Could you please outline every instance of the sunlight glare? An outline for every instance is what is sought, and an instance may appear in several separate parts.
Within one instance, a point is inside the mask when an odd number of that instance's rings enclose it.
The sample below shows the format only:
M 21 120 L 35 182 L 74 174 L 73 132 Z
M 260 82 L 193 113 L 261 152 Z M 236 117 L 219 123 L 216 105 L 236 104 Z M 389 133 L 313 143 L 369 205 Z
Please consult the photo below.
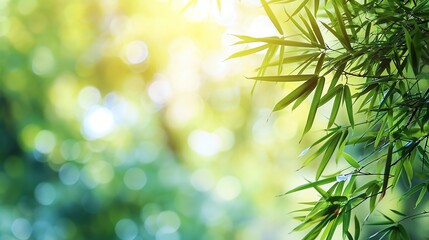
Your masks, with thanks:
M 93 140 L 101 138 L 108 134 L 114 129 L 115 125 L 115 120 L 113 114 L 108 108 L 96 105 L 86 113 L 83 122 L 82 128 L 82 132 L 85 138 L 89 140 Z

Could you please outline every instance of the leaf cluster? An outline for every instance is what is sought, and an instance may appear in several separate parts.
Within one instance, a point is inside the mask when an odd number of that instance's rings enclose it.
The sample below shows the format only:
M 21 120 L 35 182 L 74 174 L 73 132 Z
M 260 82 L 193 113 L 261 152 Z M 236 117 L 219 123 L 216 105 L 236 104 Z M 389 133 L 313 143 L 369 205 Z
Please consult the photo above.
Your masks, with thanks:
M 372 213 L 389 188 L 395 191 L 402 185 L 406 190 L 401 200 L 410 201 L 412 194 L 419 193 L 413 206 L 417 207 L 426 195 L 429 184 L 428 140 L 429 136 L 429 46 L 429 2 L 424 0 L 405 1 L 395 0 L 305 0 L 301 1 L 287 0 L 261 0 L 262 6 L 280 35 L 260 38 L 248 36 L 237 36 L 238 44 L 255 46 L 233 54 L 230 58 L 241 57 L 265 51 L 265 55 L 255 77 L 248 78 L 260 82 L 301 83 L 298 87 L 289 92 L 274 106 L 273 111 L 278 111 L 290 106 L 294 109 L 307 100 L 311 102 L 303 134 L 310 131 L 320 107 L 326 104 L 331 106 L 325 135 L 303 152 L 305 166 L 314 161 L 319 161 L 315 176 L 315 180 L 291 190 L 287 194 L 313 187 L 321 196 L 319 201 L 305 204 L 304 215 L 297 217 L 303 222 L 294 230 L 298 231 L 312 227 L 304 239 L 332 239 L 335 231 L 340 224 L 343 239 L 358 239 L 362 224 L 354 209 L 364 202 L 369 201 L 369 213 Z M 371 238 L 408 239 L 408 233 L 402 224 L 391 220 L 387 227 L 374 234 Z M 326 178 L 324 174 L 329 162 L 338 163 L 342 160 L 349 165 Z M 287 22 L 280 21 L 272 8 L 282 8 Z M 288 36 L 286 26 L 293 26 L 300 36 Z M 346 114 L 347 122 L 339 121 L 342 111 Z M 354 236 L 350 229 L 351 222 L 354 222 Z M 347 152 L 351 147 L 360 151 Z M 322 189 L 326 185 L 330 185 L 328 190 Z M 409 213 L 407 220 L 415 213 Z

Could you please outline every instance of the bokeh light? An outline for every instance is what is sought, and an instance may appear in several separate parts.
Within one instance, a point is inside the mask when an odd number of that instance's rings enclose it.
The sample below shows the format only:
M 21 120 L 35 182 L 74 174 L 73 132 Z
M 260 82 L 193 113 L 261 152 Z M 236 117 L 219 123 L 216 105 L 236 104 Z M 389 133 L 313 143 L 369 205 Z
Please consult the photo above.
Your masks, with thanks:
M 258 0 L 223 0 L 220 11 L 215 0 L 199 0 L 197 4 L 182 11 L 188 0 L 153 0 L 149 1 L 115 0 L 91 1 L 16 0 L 0 2 L 0 103 L 2 107 L 0 113 L 0 193 L 0 239 L 38 240 L 111 239 L 131 240 L 136 239 L 177 240 L 194 239 L 235 239 L 239 240 L 284 239 L 296 223 L 288 213 L 296 204 L 296 199 L 275 197 L 303 180 L 306 172 L 295 174 L 301 163 L 294 161 L 312 139 L 307 137 L 298 145 L 308 103 L 303 101 L 303 112 L 272 113 L 271 109 L 284 93 L 281 85 L 257 85 L 252 95 L 253 82 L 246 78 L 254 75 L 262 56 L 258 54 L 241 59 L 227 59 L 228 55 L 243 49 L 232 44 L 238 40 L 233 34 L 248 34 L 256 36 L 278 35 Z M 297 196 L 301 201 L 309 200 L 308 196 Z

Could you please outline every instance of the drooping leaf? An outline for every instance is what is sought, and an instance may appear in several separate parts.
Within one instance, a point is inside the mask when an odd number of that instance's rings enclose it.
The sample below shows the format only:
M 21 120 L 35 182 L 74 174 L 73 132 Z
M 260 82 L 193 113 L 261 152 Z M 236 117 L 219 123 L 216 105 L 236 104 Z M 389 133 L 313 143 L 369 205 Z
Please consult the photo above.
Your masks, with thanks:
M 337 146 L 341 136 L 341 132 L 338 132 L 330 141 L 328 146 L 327 149 L 326 149 L 322 159 L 316 172 L 315 178 L 318 180 L 326 167 L 336 148 L 336 146 Z
M 308 91 L 313 91 L 317 84 L 317 78 L 312 78 L 304 83 L 300 86 L 294 90 L 276 104 L 273 110 L 273 111 L 277 111 L 282 109 L 286 107 L 294 101 L 299 97 L 304 94 Z
M 325 80 L 323 76 L 322 78 L 319 79 L 317 85 L 314 95 L 313 100 L 311 104 L 307 120 L 304 130 L 304 134 L 308 132 L 311 128 L 313 124 L 317 110 L 318 106 L 319 108 L 319 103 L 323 90 L 325 84 Z
M 297 187 L 281 195 L 284 195 L 299 191 L 311 188 L 314 188 L 315 186 L 319 186 L 328 184 L 336 181 L 336 177 L 330 177 L 332 178 L 328 178 L 312 182 L 307 183 Z
M 353 128 L 355 124 L 354 123 L 354 117 L 352 99 L 351 93 L 349 88 L 348 85 L 345 85 L 344 88 L 344 99 L 348 116 L 352 128 Z
M 323 46 L 325 45 L 325 42 L 323 36 L 315 19 L 310 11 L 306 6 L 305 9 L 305 10 L 307 14 L 309 20 L 312 27 L 312 29 L 317 38 L 318 42 Z
M 284 34 L 283 30 L 277 18 L 270 7 L 269 8 L 269 4 L 264 0 L 260 0 L 263 7 L 266 13 L 275 27 L 276 27 L 277 31 L 282 35 Z
M 249 55 L 262 51 L 266 49 L 271 45 L 269 44 L 265 44 L 254 48 L 243 50 L 235 53 L 228 57 L 227 60 L 230 59 L 234 58 L 241 57 Z
M 277 82 L 291 82 L 308 81 L 318 77 L 317 75 L 313 74 L 303 74 L 301 75 L 284 75 L 278 76 L 280 75 L 269 76 L 251 77 L 248 79 L 258 80 L 258 81 Z
M 360 166 L 358 162 L 356 161 L 354 157 L 349 154 L 345 152 L 342 153 L 342 154 L 345 160 L 352 166 L 356 168 L 360 168 Z

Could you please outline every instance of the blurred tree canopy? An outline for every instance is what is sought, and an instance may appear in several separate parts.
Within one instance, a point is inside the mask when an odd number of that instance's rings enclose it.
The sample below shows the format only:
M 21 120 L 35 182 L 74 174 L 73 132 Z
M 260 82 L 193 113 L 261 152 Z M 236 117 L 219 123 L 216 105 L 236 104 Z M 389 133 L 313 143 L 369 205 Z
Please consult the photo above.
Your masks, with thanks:
M 76 1 L 0 0 L 0 160 L 0 236 L 13 239 L 158 239 L 275 239 L 384 238 L 417 239 L 425 237 L 425 219 L 413 220 L 426 215 L 427 195 L 427 120 L 428 4 L 424 1 L 355 1 L 338 0 L 272 1 L 172 0 L 135 1 L 131 0 Z M 297 211 L 297 219 L 303 223 L 294 229 L 301 232 L 288 235 L 293 228 L 288 211 L 299 209 L 299 201 L 307 207 Z M 316 177 L 301 186 L 294 170 L 306 165 L 302 172 Z M 305 162 L 290 161 L 301 153 L 300 145 L 311 145 L 301 155 Z M 243 78 L 243 74 L 256 81 L 255 85 Z M 256 77 L 247 72 L 256 66 Z M 273 197 L 287 191 L 287 197 Z M 278 90 L 283 84 L 288 94 Z M 325 126 L 325 131 L 312 132 Z
M 429 92 L 428 88 L 429 58 L 429 3 L 425 1 L 368 0 L 362 1 L 348 0 L 305 1 L 261 0 L 262 5 L 280 36 L 257 37 L 238 35 L 238 44 L 258 44 L 236 53 L 230 57 L 241 57 L 265 51 L 263 60 L 255 77 L 249 78 L 256 80 L 255 85 L 260 82 L 292 83 L 299 84 L 275 105 L 273 111 L 279 111 L 291 105 L 293 110 L 310 97 L 311 103 L 303 133 L 308 133 L 312 128 L 317 111 L 326 116 L 327 124 L 323 135 L 300 155 L 304 157 L 303 168 L 317 161 L 315 179 L 284 193 L 288 194 L 308 189 L 315 189 L 320 195 L 319 201 L 305 202 L 306 206 L 296 218 L 303 222 L 296 227 L 295 231 L 310 229 L 303 239 L 333 239 L 338 228 L 343 239 L 359 239 L 362 227 L 369 228 L 371 224 L 377 228 L 369 238 L 376 239 L 422 239 L 422 235 L 413 231 L 414 227 L 405 223 L 427 215 L 428 211 L 417 208 L 424 203 L 427 207 L 428 167 Z M 404 201 L 404 208 L 381 209 L 382 199 L 391 192 L 398 193 L 397 201 Z M 342 111 L 346 114 L 347 120 L 338 117 Z M 378 217 L 372 214 L 376 208 L 379 212 Z M 328 174 L 327 166 L 335 165 Z M 363 209 L 367 214 L 361 214 Z M 292 25 L 294 30 L 288 28 Z
M 241 75 L 257 63 L 258 55 L 244 65 L 241 61 L 224 61 L 234 48 L 225 47 L 235 38 L 229 34 L 235 29 L 252 28 L 268 21 L 256 4 L 223 3 L 222 15 L 200 11 L 180 12 L 184 2 L 157 0 L 150 1 L 116 0 L 91 1 L 81 0 L 74 1 L 2 0 L 0 4 L 0 142 L 0 197 L 0 236 L 9 239 L 122 239 L 241 239 L 282 238 L 292 229 L 286 211 L 277 211 L 282 205 L 295 203 L 273 197 L 291 187 L 291 182 L 281 178 L 290 174 L 299 166 L 291 166 L 287 159 L 300 153 L 293 141 L 296 131 L 287 127 L 302 120 L 302 116 L 290 122 L 287 114 L 269 119 L 272 124 L 266 124 L 268 109 L 274 99 L 265 98 L 262 90 L 250 97 L 251 82 L 241 81 Z M 290 142 L 290 149 L 279 149 L 269 142 Z M 210 4 L 201 4 L 204 11 Z

